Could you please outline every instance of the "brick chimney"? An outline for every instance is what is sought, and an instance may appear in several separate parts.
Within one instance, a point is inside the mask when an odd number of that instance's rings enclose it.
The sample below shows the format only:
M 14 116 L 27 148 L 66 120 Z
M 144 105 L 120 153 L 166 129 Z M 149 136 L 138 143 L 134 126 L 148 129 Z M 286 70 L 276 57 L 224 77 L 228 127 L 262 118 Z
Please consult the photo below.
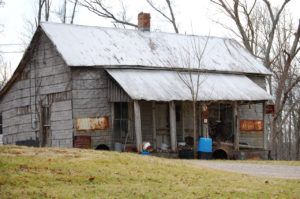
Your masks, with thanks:
M 141 31 L 150 31 L 150 20 L 151 18 L 150 13 L 146 13 L 140 12 L 138 15 L 138 30 Z

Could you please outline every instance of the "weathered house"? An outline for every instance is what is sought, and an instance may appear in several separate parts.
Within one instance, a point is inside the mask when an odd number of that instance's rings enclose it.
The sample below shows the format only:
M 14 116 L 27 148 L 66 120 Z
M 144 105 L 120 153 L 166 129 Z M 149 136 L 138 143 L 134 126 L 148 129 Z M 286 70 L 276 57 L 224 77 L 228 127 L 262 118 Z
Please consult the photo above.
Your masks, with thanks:
M 155 149 L 166 143 L 175 152 L 178 142 L 182 141 L 188 136 L 193 136 L 191 94 L 179 77 L 176 67 L 181 68 L 184 61 L 183 49 L 191 49 L 196 40 L 198 46 L 206 44 L 202 67 L 198 68 L 193 56 L 189 56 L 189 72 L 193 77 L 201 71 L 206 76 L 199 88 L 197 112 L 198 123 L 197 128 L 198 136 L 204 136 L 206 132 L 215 142 L 213 150 L 225 152 L 228 157 L 233 157 L 233 146 L 235 151 L 267 149 L 264 131 L 266 101 L 272 98 L 266 91 L 265 77 L 271 74 L 266 68 L 234 40 L 214 37 L 203 37 L 164 33 L 150 32 L 149 22 L 140 21 L 139 27 L 144 31 L 45 23 L 39 26 L 17 69 L 10 80 L 0 93 L 0 109 L 3 121 L 3 144 L 12 144 L 59 147 L 73 147 L 81 144 L 93 148 L 103 144 L 113 149 L 116 143 L 135 145 L 140 152 L 142 141 L 150 141 Z

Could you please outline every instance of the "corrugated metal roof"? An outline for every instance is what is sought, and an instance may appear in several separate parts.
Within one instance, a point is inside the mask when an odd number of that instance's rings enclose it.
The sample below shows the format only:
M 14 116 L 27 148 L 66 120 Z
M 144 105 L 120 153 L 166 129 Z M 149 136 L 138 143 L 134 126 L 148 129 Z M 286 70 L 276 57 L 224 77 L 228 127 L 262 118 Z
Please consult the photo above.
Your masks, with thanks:
M 105 69 L 119 84 L 132 99 L 140 100 L 169 101 L 175 100 L 182 101 L 187 100 L 191 101 L 192 97 L 191 93 L 187 86 L 183 82 L 180 77 L 187 78 L 189 78 L 189 73 L 180 73 L 181 77 L 176 71 L 150 70 L 120 69 Z M 200 74 L 200 84 L 198 96 L 198 101 L 240 101 L 254 101 L 269 100 L 273 98 L 264 90 L 244 75 L 223 74 L 205 73 Z M 196 85 L 197 73 L 192 73 L 191 77 L 194 81 L 194 86 Z
M 184 67 L 188 53 L 186 51 L 190 51 L 189 64 L 192 68 L 198 68 L 197 61 L 192 51 L 198 50 L 202 51 L 208 41 L 203 58 L 201 69 L 205 70 L 233 72 L 263 74 L 272 74 L 261 63 L 234 40 L 214 37 L 194 36 L 167 33 L 149 32 L 142 32 L 135 30 L 131 30 L 111 28 L 95 27 L 47 23 L 43 23 L 41 27 L 54 44 L 68 65 L 73 66 L 133 66 L 164 67 Z

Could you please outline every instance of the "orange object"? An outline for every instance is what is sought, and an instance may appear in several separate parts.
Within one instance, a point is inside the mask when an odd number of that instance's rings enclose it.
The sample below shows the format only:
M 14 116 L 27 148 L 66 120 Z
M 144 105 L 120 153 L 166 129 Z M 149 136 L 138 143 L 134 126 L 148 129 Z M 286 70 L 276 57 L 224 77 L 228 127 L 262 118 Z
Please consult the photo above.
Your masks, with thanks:
M 77 118 L 76 121 L 76 130 L 102 130 L 109 129 L 109 124 L 108 117 L 92 117 L 88 118 Z
M 208 119 L 208 108 L 205 104 L 202 108 L 203 119 Z
M 240 130 L 243 131 L 262 131 L 263 129 L 263 120 L 240 120 Z

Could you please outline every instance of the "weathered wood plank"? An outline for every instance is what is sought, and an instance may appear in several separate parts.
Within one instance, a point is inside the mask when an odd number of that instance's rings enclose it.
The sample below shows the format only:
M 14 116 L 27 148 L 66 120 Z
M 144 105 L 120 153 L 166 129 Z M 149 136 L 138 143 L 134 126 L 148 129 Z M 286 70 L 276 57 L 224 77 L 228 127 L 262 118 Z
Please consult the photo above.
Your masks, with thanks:
M 72 118 L 72 110 L 67 110 L 63 111 L 59 111 L 51 112 L 51 119 L 49 120 L 54 121 L 69 120 L 73 119 Z
M 51 130 L 53 131 L 64 130 L 68 130 L 73 129 L 73 120 L 63 120 L 61 121 L 51 121 L 50 126 Z
M 66 101 L 54 102 L 51 106 L 51 112 L 62 111 L 68 110 L 72 110 L 72 102 L 73 101 L 70 100 Z
M 174 153 L 177 149 L 176 128 L 176 114 L 175 105 L 174 101 L 170 101 L 172 102 L 169 102 L 169 108 L 170 124 L 170 133 L 171 145 L 171 149 Z
M 142 140 L 141 123 L 141 117 L 140 106 L 138 101 L 134 101 L 134 110 L 135 126 L 136 142 L 138 152 L 142 152 Z
M 40 94 L 44 94 L 57 93 L 66 91 L 70 91 L 71 90 L 71 86 L 70 82 L 63 82 L 63 83 L 52 85 L 42 86 L 38 89 L 41 89 L 39 90 Z
M 239 112 L 239 107 L 237 102 L 234 102 L 233 108 L 234 110 L 233 109 L 234 119 L 234 148 L 237 152 L 239 149 L 240 133 L 240 127 L 239 129 L 240 125 L 239 123 L 240 119 Z
M 81 109 L 84 108 L 93 108 L 104 107 L 107 102 L 104 101 L 100 99 L 95 99 L 91 98 L 93 99 L 73 99 L 73 107 L 80 107 Z
M 81 89 L 96 89 L 107 88 L 107 81 L 104 81 L 107 79 L 95 79 L 91 80 L 79 80 L 73 81 L 73 88 L 76 89 L 80 90 Z
M 153 149 L 156 150 L 157 148 L 157 137 L 156 133 L 157 135 L 156 126 L 156 108 L 155 101 L 153 101 L 152 104 L 152 123 L 153 137 L 153 141 L 152 139 L 153 145 Z
M 52 138 L 57 140 L 64 139 L 72 139 L 73 137 L 73 130 L 71 129 L 67 130 L 60 130 L 52 131 Z

